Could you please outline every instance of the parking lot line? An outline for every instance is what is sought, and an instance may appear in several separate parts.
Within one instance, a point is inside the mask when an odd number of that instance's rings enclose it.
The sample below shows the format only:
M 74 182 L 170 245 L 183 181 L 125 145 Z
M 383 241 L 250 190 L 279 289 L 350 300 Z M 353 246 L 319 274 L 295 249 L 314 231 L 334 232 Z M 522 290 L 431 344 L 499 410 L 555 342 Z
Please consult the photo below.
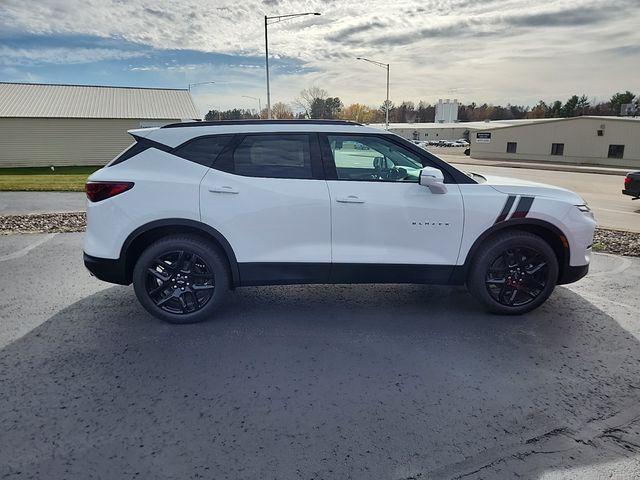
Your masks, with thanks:
M 50 240 L 58 234 L 56 233 L 50 233 L 41 238 L 37 240 L 31 244 L 15 252 L 1 256 L 0 257 L 0 262 L 12 260 L 23 257 L 24 256 L 34 249 Z

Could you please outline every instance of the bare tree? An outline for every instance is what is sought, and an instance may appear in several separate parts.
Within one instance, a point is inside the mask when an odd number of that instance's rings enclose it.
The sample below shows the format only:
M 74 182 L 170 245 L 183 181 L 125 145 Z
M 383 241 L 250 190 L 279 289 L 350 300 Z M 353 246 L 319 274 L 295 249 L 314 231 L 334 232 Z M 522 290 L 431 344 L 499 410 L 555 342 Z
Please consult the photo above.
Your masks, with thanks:
M 328 97 L 328 92 L 324 89 L 320 87 L 316 86 L 311 87 L 301 91 L 299 97 L 293 102 L 296 106 L 304 110 L 306 118 L 309 118 L 314 104 L 317 106 L 318 100 L 323 101 Z

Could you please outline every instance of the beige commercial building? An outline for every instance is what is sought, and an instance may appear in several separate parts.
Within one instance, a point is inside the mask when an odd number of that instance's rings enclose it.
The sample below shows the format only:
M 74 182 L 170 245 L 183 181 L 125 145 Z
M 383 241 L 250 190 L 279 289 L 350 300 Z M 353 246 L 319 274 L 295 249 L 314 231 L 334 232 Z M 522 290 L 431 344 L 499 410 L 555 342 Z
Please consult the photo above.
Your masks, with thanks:
M 513 160 L 594 165 L 617 166 L 640 169 L 640 118 L 584 116 L 569 118 L 506 120 L 479 122 L 463 122 L 447 124 L 437 123 L 391 123 L 389 130 L 409 140 L 455 140 L 463 138 L 470 142 L 470 153 L 472 158 L 497 160 Z M 377 124 L 381 129 L 385 126 Z
M 564 119 L 543 119 L 525 124 L 495 125 L 482 129 L 474 129 L 470 137 L 472 158 L 485 159 L 502 159 L 527 161 L 617 166 L 640 169 L 640 118 L 584 116 Z
M 163 89 L 93 86 L 13 83 L 0 83 L 0 167 L 91 165 L 104 165 L 133 142 L 126 130 L 144 127 L 158 126 L 179 121 L 196 119 L 200 117 L 189 92 L 185 89 Z
M 497 126 L 507 126 L 517 124 L 530 123 L 537 120 L 505 120 L 474 122 L 431 123 L 390 123 L 389 130 L 407 139 L 412 140 L 429 141 L 469 139 L 473 131 L 480 129 L 491 128 Z M 374 126 L 380 128 L 384 128 L 384 124 L 374 124 L 370 126 Z

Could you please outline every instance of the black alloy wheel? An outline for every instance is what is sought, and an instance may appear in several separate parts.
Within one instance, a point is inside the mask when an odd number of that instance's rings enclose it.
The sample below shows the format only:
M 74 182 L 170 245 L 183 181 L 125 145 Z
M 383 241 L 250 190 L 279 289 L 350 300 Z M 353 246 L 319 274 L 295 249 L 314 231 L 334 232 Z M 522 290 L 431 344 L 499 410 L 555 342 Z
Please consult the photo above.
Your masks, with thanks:
M 156 306 L 171 314 L 184 314 L 196 312 L 204 307 L 214 294 L 215 282 L 213 271 L 205 260 L 192 251 L 177 250 L 165 253 L 155 258 L 147 269 L 145 288 L 149 296 Z
M 546 289 L 548 278 L 548 264 L 544 255 L 533 248 L 527 247 L 506 249 L 494 259 L 487 272 L 485 282 L 486 288 L 493 299 L 502 305 L 510 307 L 522 307 L 532 302 Z
M 470 292 L 489 312 L 510 315 L 522 314 L 533 310 L 546 301 L 553 291 L 559 277 L 559 263 L 556 253 L 547 240 L 531 232 L 516 230 L 502 231 L 485 240 L 472 259 L 467 276 L 466 283 Z
M 157 318 L 171 323 L 184 324 L 201 322 L 212 318 L 215 310 L 223 303 L 231 286 L 231 277 L 228 260 L 224 252 L 213 243 L 199 236 L 187 234 L 174 234 L 156 240 L 143 251 L 137 260 L 133 273 L 134 290 L 138 299 L 145 309 Z

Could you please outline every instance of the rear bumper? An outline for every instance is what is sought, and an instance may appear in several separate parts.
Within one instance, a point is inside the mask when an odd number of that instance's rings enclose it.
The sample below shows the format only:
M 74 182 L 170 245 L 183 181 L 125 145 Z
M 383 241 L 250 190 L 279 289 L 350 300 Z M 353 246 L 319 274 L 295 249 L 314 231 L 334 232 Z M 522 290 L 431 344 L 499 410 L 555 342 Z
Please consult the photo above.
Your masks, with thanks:
M 93 276 L 103 281 L 123 285 L 129 285 L 131 282 L 126 270 L 125 262 L 118 259 L 109 259 L 94 257 L 84 253 L 83 255 L 85 267 L 90 271 Z
M 573 266 L 567 265 L 563 271 L 562 275 L 559 279 L 558 284 L 567 284 L 575 282 L 587 275 L 589 268 L 589 264 L 579 266 Z
M 621 191 L 624 195 L 628 195 L 636 198 L 640 197 L 640 190 L 631 190 L 625 189 Z

